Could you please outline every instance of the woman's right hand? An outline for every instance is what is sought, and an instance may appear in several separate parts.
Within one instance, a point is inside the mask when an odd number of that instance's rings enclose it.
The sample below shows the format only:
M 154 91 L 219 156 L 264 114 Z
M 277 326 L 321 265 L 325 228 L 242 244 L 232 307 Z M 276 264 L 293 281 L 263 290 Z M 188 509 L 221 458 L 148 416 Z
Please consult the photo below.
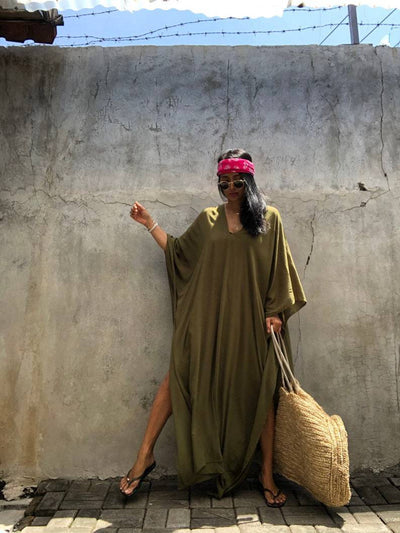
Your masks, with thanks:
M 153 222 L 152 218 L 150 214 L 145 207 L 138 202 L 136 201 L 133 205 L 130 212 L 130 216 L 137 222 L 144 225 L 149 228 L 152 224 Z

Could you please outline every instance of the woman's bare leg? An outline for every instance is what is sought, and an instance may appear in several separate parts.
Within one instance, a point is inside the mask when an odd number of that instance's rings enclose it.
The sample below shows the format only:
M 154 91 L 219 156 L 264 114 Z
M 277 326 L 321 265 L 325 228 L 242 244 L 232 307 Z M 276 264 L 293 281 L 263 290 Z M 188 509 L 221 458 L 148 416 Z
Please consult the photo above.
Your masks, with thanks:
M 169 371 L 161 384 L 158 390 L 151 409 L 146 430 L 135 462 L 129 473 L 129 478 L 140 476 L 148 466 L 152 464 L 154 460 L 154 447 L 159 436 L 165 424 L 172 412 L 169 384 Z M 120 488 L 128 495 L 133 491 L 139 482 L 133 482 L 125 492 L 125 488 L 129 486 L 125 476 L 121 481 Z
M 274 481 L 273 476 L 273 445 L 275 426 L 275 420 L 274 405 L 272 404 L 267 414 L 267 419 L 260 438 L 260 443 L 262 454 L 262 467 L 260 475 L 260 480 L 265 489 L 266 487 L 276 495 L 279 490 Z M 264 492 L 265 497 L 269 503 L 280 503 L 285 501 L 286 497 L 284 493 L 282 493 L 274 499 L 272 495 L 268 492 Z

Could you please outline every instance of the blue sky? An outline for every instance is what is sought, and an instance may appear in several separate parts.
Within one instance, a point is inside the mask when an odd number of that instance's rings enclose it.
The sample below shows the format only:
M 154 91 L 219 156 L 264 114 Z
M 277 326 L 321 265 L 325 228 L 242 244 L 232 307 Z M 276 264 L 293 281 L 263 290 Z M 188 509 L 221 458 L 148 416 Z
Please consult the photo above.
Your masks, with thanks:
M 168 10 L 141 10 L 134 12 L 126 12 L 114 11 L 110 13 L 103 13 L 110 10 L 99 5 L 96 9 L 77 11 L 63 11 L 65 25 L 58 28 L 58 35 L 53 45 L 72 45 L 76 46 L 89 44 L 102 46 L 151 45 L 167 46 L 176 45 L 254 45 L 258 46 L 315 44 L 334 45 L 350 43 L 350 34 L 348 25 L 342 24 L 324 41 L 337 24 L 345 18 L 348 12 L 347 6 L 324 10 L 318 9 L 287 9 L 282 17 L 262 18 L 243 20 L 213 20 L 201 14 L 188 11 Z M 396 11 L 362 6 L 357 8 L 360 41 L 381 21 L 389 15 L 383 26 L 377 28 L 362 42 L 375 45 L 384 44 L 392 46 L 399 46 L 400 36 L 400 9 Z M 0 37 L 0 45 L 12 45 Z M 165 37 L 175 33 L 192 35 Z M 181 24 L 185 25 L 167 29 L 163 28 Z M 146 33 L 147 37 L 135 38 Z M 315 26 L 315 29 L 303 29 Z M 257 33 L 270 31 L 274 33 Z M 237 34 L 234 32 L 250 32 Z M 391 28 L 391 24 L 398 25 Z

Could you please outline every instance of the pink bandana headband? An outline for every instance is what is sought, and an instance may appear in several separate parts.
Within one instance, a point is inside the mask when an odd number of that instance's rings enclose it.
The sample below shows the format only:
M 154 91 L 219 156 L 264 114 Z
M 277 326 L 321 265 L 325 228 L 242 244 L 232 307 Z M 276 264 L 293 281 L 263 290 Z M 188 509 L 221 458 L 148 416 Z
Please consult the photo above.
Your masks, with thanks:
M 219 162 L 218 165 L 217 175 L 226 174 L 232 172 L 246 173 L 250 174 L 254 176 L 254 164 L 250 161 L 246 159 L 236 158 L 229 159 L 224 159 Z

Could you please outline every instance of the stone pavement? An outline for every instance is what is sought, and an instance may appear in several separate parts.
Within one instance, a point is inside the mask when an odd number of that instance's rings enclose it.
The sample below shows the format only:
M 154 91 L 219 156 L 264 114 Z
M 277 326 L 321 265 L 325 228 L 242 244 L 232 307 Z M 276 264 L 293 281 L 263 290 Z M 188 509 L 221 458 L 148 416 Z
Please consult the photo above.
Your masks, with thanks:
M 270 508 L 265 505 L 262 494 L 258 491 L 255 480 L 248 480 L 231 495 L 219 500 L 207 496 L 207 484 L 187 490 L 177 491 L 175 479 L 145 481 L 134 499 L 127 499 L 119 493 L 119 480 L 54 480 L 42 481 L 26 509 L 24 518 L 13 528 L 24 533 L 91 533 L 95 532 L 114 533 L 186 533 L 191 530 L 200 533 L 339 533 L 400 533 L 400 477 L 365 474 L 351 478 L 353 495 L 349 505 L 339 508 L 328 508 L 316 501 L 297 485 L 278 477 L 277 482 L 285 491 L 288 497 L 286 505 L 279 509 Z

